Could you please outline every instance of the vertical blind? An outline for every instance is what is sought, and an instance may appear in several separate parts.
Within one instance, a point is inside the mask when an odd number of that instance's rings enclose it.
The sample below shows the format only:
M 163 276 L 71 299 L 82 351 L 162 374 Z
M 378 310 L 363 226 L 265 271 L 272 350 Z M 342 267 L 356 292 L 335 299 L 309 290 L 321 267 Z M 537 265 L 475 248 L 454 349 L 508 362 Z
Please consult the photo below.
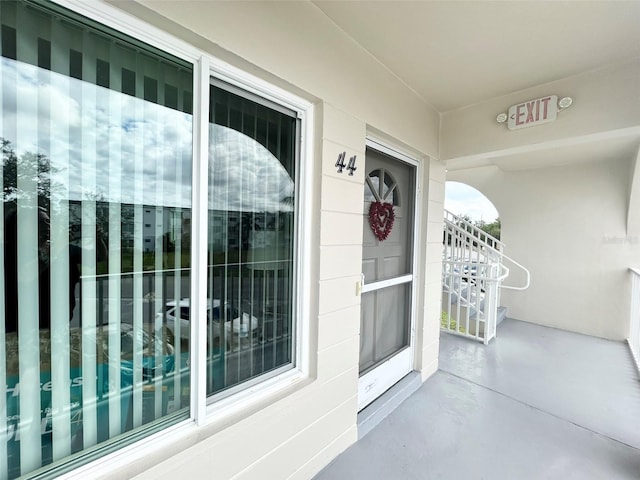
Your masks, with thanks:
M 30 4 L 0 1 L 0 138 L 2 142 L 0 232 L 0 385 L 6 385 L 6 394 L 0 395 L 0 479 L 17 477 L 86 450 L 141 427 L 150 428 L 168 416 L 187 418 L 189 401 L 189 334 L 180 315 L 168 315 L 169 307 L 188 301 L 190 277 L 192 98 L 192 65 L 78 17 Z

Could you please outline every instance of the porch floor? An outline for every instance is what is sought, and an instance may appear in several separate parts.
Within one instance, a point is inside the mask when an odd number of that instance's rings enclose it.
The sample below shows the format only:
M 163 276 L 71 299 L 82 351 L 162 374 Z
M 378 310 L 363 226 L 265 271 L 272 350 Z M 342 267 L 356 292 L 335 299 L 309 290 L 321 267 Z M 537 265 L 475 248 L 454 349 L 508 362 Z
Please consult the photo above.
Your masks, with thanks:
M 626 344 L 567 332 L 507 318 L 499 327 L 497 339 L 487 346 L 448 334 L 441 334 L 439 371 L 434 375 L 369 433 L 349 448 L 316 476 L 314 480 L 381 479 L 387 480 L 422 479 L 607 479 L 640 479 L 640 381 Z

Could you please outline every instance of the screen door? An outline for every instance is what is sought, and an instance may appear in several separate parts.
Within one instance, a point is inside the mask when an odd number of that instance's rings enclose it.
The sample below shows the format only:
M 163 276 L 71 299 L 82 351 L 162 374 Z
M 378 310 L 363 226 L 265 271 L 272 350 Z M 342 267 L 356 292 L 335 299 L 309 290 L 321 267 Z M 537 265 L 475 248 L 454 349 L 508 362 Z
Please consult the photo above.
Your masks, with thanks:
M 411 333 L 413 273 L 413 240 L 415 185 L 415 166 L 370 148 L 366 152 L 366 170 L 364 190 L 363 254 L 362 270 L 364 277 L 361 310 L 359 405 L 360 410 L 383 393 L 412 369 Z

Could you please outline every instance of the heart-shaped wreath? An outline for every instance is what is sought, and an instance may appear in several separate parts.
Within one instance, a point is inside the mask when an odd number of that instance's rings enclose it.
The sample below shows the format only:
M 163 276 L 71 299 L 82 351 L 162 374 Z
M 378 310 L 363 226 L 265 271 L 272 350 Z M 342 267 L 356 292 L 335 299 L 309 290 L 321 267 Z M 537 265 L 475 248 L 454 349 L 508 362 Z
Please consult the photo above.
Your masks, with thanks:
M 392 204 L 375 201 L 371 203 L 368 216 L 369 216 L 369 224 L 374 234 L 379 241 L 385 241 L 392 230 L 395 218 L 395 213 Z

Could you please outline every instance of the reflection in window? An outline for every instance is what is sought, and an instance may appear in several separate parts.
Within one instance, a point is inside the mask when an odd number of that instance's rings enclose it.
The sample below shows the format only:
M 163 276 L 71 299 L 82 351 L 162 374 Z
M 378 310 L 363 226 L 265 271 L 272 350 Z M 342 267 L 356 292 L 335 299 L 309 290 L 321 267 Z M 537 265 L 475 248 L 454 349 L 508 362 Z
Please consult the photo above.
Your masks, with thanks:
M 164 314 L 167 302 L 180 302 L 188 296 L 190 279 L 191 117 L 192 66 L 72 15 L 72 21 L 55 6 L 57 13 L 31 4 L 0 2 L 0 134 L 2 150 L 0 218 L 0 272 L 3 286 L 0 290 L 0 385 L 7 386 L 0 399 L 0 478 L 16 478 L 134 430 L 152 431 L 163 417 L 187 418 L 189 401 L 188 337 L 181 319 Z
M 209 307 L 207 365 L 207 393 L 213 394 L 282 368 L 291 368 L 293 360 L 293 264 L 295 176 L 295 136 L 297 121 L 291 113 L 274 109 L 218 86 L 211 86 L 209 173 L 209 244 L 208 277 Z

